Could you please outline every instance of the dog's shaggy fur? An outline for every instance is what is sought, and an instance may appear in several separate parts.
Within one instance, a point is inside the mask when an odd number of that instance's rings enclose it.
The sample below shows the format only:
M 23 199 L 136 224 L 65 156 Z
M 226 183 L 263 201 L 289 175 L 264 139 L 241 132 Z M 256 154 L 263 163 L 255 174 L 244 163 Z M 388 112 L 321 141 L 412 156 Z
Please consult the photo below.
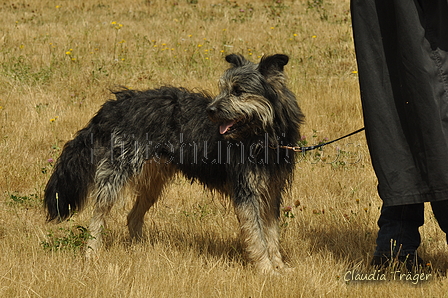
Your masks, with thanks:
M 87 245 L 95 251 L 101 242 L 102 229 L 105 225 L 105 218 L 113 205 L 120 197 L 125 186 L 132 186 L 136 191 L 136 201 L 127 218 L 130 237 L 141 238 L 145 213 L 158 199 L 168 183 L 176 173 L 181 173 L 189 179 L 196 180 L 208 188 L 219 191 L 232 199 L 240 225 L 242 238 L 250 260 L 264 273 L 285 267 L 279 251 L 279 217 L 283 191 L 292 177 L 294 166 L 294 153 L 284 149 L 279 149 L 279 145 L 296 145 L 299 139 L 299 126 L 303 120 L 303 115 L 292 92 L 287 88 L 283 69 L 289 58 L 280 54 L 263 57 L 258 65 L 250 62 L 240 55 L 232 54 L 225 58 L 233 66 L 227 70 L 219 81 L 220 94 L 214 98 L 204 93 L 192 92 L 182 88 L 164 87 L 144 91 L 122 90 L 115 93 L 117 99 L 106 102 L 85 128 L 79 131 L 74 139 L 66 144 L 45 190 L 45 202 L 49 220 L 63 220 L 82 208 L 89 196 L 93 198 L 96 207 L 89 228 L 93 238 Z

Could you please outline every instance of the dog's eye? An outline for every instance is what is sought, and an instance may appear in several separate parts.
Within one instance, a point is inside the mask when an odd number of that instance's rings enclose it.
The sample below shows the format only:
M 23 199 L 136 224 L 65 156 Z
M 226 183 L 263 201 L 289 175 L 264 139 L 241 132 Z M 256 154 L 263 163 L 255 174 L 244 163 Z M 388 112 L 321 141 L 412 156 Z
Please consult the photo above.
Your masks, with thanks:
M 243 94 L 243 89 L 239 86 L 234 86 L 232 90 L 232 94 L 235 96 L 241 96 L 242 92 Z

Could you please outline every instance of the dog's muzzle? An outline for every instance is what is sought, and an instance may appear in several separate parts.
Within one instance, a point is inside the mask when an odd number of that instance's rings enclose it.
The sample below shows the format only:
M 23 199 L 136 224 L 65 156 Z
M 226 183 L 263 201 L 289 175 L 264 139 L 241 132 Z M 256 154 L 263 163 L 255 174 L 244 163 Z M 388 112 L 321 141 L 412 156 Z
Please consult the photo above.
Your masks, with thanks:
M 206 111 L 211 121 L 218 123 L 219 123 L 219 130 L 220 134 L 224 135 L 225 134 L 229 134 L 233 132 L 234 130 L 234 125 L 238 121 L 232 120 L 228 120 L 220 119 L 222 118 L 218 116 L 219 110 L 215 105 L 211 104 L 206 109 Z

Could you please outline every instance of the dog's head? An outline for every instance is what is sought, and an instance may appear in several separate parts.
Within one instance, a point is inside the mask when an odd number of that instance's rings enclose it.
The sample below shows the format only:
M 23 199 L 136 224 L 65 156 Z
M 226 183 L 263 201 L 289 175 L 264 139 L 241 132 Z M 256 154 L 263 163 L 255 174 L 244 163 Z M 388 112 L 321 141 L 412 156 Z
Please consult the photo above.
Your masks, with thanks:
M 248 61 L 242 55 L 232 54 L 225 57 L 227 62 L 232 65 L 219 80 L 220 93 L 214 99 L 207 108 L 207 112 L 211 120 L 219 125 L 219 132 L 227 139 L 241 140 L 255 135 L 259 135 L 272 132 L 274 124 L 275 110 L 278 105 L 277 103 L 281 98 L 285 88 L 285 77 L 283 71 L 284 66 L 288 63 L 289 58 L 285 55 L 279 54 L 263 57 L 258 64 Z

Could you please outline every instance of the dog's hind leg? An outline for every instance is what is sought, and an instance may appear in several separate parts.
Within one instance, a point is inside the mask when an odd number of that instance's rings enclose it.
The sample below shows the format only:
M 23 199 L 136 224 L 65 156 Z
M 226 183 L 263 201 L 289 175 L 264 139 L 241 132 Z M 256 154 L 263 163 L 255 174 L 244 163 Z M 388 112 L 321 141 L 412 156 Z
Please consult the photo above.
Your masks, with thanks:
M 134 187 L 137 192 L 137 197 L 133 207 L 127 217 L 127 223 L 129 232 L 132 239 L 138 240 L 142 238 L 142 230 L 144 222 L 144 215 L 157 201 L 163 191 L 164 187 L 168 181 L 172 178 L 174 171 L 172 167 L 166 164 L 161 164 L 153 162 L 145 164 L 144 169 L 134 183 Z
M 105 158 L 99 164 L 95 176 L 95 187 L 96 189 L 93 195 L 95 200 L 95 206 L 94 213 L 89 226 L 89 231 L 92 237 L 88 242 L 86 254 L 88 257 L 93 252 L 97 251 L 100 247 L 102 242 L 102 238 L 106 224 L 105 219 L 112 207 L 120 197 L 124 188 L 129 181 L 131 177 L 140 172 L 138 165 L 129 162 L 127 163 L 123 161 L 113 164 L 109 159 Z
M 113 205 L 114 204 L 97 204 L 95 207 L 94 213 L 92 217 L 91 221 L 89 225 L 89 231 L 92 238 L 88 240 L 87 245 L 86 256 L 89 257 L 95 252 L 97 252 L 100 247 L 102 243 L 102 238 L 106 222 L 105 221 L 106 216 L 108 215 Z

